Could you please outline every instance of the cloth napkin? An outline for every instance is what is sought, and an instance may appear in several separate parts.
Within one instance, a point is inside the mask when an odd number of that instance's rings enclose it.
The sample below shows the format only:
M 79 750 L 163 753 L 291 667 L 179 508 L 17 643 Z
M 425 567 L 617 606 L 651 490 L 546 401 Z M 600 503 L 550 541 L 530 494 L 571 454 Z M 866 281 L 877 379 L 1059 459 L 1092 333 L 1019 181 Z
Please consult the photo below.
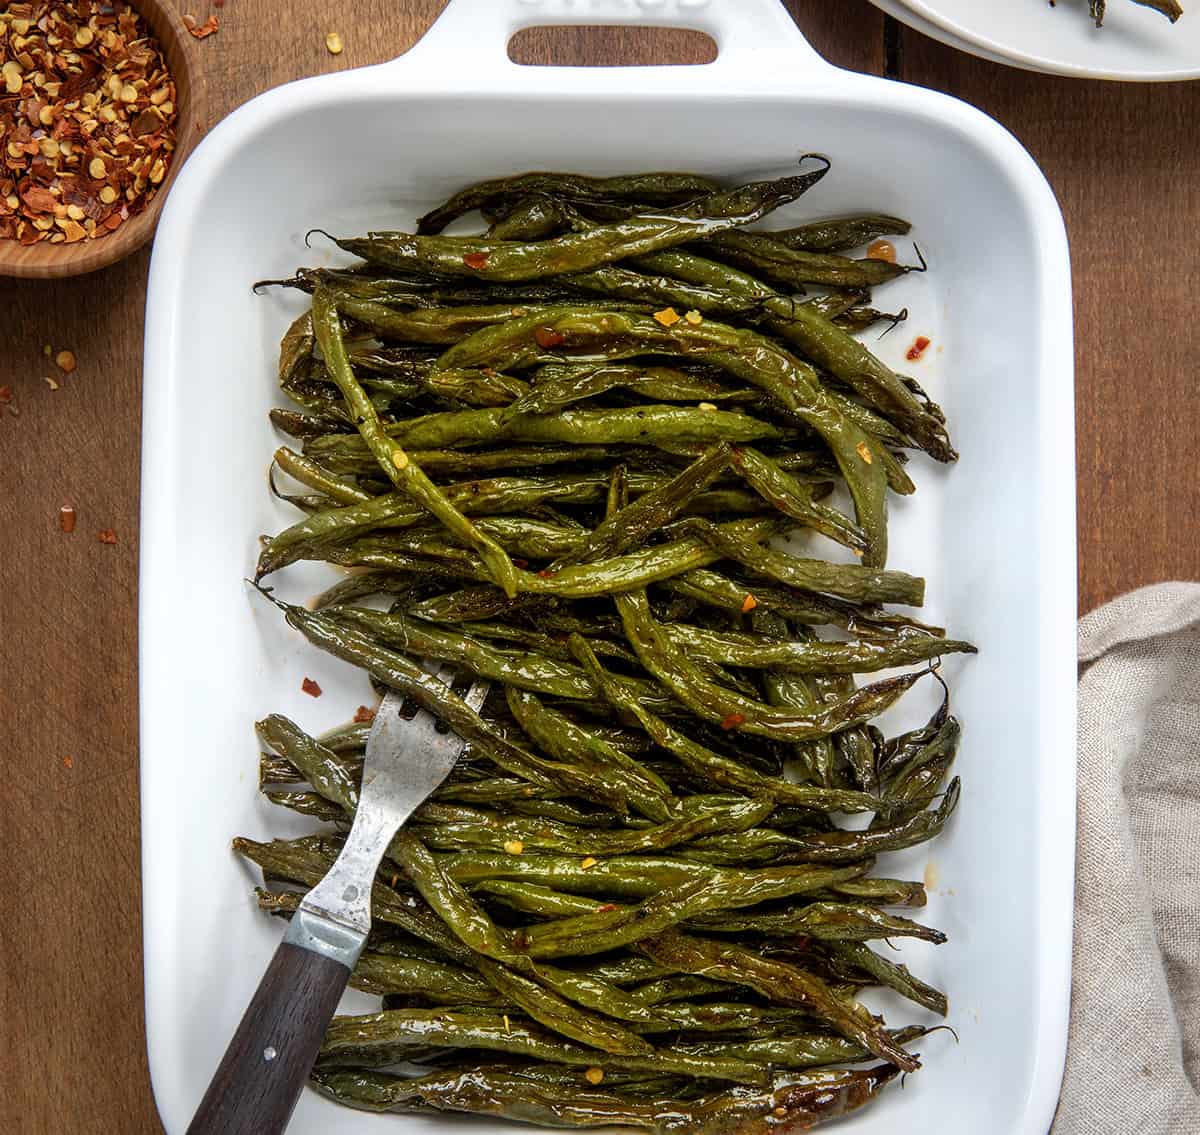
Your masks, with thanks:
M 1052 1135 L 1200 1135 L 1200 584 L 1166 583 L 1130 593 L 1088 614 L 1079 622 L 1079 728 L 1077 882 L 1070 1031 L 1065 1079 Z

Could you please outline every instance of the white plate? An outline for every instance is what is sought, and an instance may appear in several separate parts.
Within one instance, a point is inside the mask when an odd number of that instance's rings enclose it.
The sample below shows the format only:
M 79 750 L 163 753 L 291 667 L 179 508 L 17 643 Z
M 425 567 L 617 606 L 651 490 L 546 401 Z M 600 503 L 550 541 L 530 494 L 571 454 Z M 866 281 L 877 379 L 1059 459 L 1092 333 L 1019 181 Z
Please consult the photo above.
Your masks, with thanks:
M 1072 332 L 1068 254 L 1061 215 L 1041 172 L 1012 136 L 976 110 L 940 94 L 831 69 L 810 50 L 776 0 L 645 0 L 640 4 L 453 0 L 423 42 L 394 64 L 294 84 L 259 97 L 219 125 L 189 159 L 163 211 L 151 271 L 146 330 L 140 603 L 141 740 L 146 1016 L 153 1089 L 168 1133 L 183 1131 L 282 931 L 253 908 L 254 873 L 228 850 L 233 834 L 263 838 L 307 829 L 256 794 L 255 718 L 279 710 L 315 731 L 345 718 L 369 693 L 361 674 L 309 647 L 242 583 L 254 563 L 257 536 L 292 519 L 267 493 L 264 471 L 277 440 L 269 424 L 277 343 L 298 302 L 284 293 L 252 297 L 249 284 L 320 258 L 301 238 L 314 225 L 341 232 L 403 224 L 461 184 L 507 171 L 551 167 L 608 172 L 675 166 L 736 178 L 782 173 L 806 150 L 829 153 L 835 169 L 808 197 L 773 222 L 873 207 L 910 216 L 932 269 L 880 294 L 912 308 L 914 319 L 881 346 L 894 362 L 917 332 L 935 343 L 915 372 L 948 411 L 963 458 L 953 470 L 914 460 L 918 494 L 894 506 L 892 563 L 929 577 L 929 616 L 981 645 L 979 657 L 952 665 L 955 711 L 966 721 L 960 812 L 937 843 L 884 861 L 881 869 L 931 878 L 929 921 L 951 934 L 948 946 L 905 945 L 901 956 L 949 992 L 961 1044 L 937 1033 L 922 1044 L 928 1067 L 844 1126 L 859 1133 L 941 1128 L 995 1135 L 1045 1131 L 1055 1106 L 1065 1050 L 1072 920 L 1074 793 L 1074 529 Z M 505 59 L 504 42 L 521 25 L 592 20 L 694 25 L 717 39 L 721 56 L 712 66 L 620 70 L 521 68 Z M 307 1093 L 291 1125 L 294 1134 L 430 1131 L 438 1123 L 349 1112 Z M 299 599 L 319 586 L 317 568 L 288 568 L 278 579 L 284 595 Z M 904 721 L 928 712 L 932 686 L 903 706 Z M 317 701 L 299 692 L 307 674 L 326 691 Z M 483 1120 L 463 1130 L 500 1133 L 512 1128 Z
M 995 62 L 1007 63 L 1026 69 L 1074 77 L 1151 82 L 1200 78 L 1200 2 L 1184 0 L 1185 15 L 1173 25 L 1158 13 L 1127 0 L 1109 0 L 1103 28 L 1097 29 L 1088 14 L 1087 0 L 1058 0 L 1053 8 L 1046 0 L 871 0 L 877 6 L 915 29 L 944 43 Z

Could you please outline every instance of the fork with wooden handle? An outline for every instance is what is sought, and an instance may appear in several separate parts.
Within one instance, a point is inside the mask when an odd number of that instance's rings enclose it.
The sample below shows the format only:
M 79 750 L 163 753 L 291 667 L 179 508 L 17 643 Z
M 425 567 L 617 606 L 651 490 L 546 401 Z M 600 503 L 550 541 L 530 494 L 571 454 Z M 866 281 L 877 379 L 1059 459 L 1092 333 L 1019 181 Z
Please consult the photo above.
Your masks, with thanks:
M 325 877 L 302 900 L 188 1128 L 188 1135 L 272 1135 L 285 1130 L 335 1009 L 366 941 L 371 922 L 370 895 L 378 866 L 396 831 L 449 774 L 466 743 L 451 731 L 439 731 L 437 718 L 422 708 L 408 721 L 402 715 L 403 697 L 390 691 L 379 706 L 367 743 L 359 801 L 345 845 Z M 478 680 L 471 685 L 464 700 L 478 712 L 490 685 Z M 443 665 L 435 676 L 448 686 L 453 683 L 453 670 Z

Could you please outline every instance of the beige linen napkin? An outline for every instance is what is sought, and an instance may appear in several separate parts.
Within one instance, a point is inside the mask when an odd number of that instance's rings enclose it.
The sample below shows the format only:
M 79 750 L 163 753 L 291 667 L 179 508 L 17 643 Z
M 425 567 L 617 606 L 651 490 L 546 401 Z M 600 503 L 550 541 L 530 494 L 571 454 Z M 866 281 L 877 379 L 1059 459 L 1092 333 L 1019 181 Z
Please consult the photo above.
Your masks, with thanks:
M 1078 861 L 1071 1017 L 1066 1073 L 1053 1134 L 1066 1135 L 1200 1135 L 1200 584 L 1168 583 L 1129 593 L 1080 620 Z

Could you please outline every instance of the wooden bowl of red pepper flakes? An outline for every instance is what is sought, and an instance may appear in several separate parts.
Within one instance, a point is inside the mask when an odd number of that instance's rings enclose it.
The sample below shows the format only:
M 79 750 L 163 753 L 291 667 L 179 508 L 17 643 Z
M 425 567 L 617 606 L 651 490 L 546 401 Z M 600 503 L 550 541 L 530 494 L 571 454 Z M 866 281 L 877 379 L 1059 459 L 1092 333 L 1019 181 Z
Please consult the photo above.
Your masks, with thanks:
M 193 55 L 195 40 L 173 9 L 151 0 L 0 0 L 0 275 L 40 278 L 72 276 L 103 268 L 139 248 L 150 239 L 174 175 L 206 127 L 203 87 Z

